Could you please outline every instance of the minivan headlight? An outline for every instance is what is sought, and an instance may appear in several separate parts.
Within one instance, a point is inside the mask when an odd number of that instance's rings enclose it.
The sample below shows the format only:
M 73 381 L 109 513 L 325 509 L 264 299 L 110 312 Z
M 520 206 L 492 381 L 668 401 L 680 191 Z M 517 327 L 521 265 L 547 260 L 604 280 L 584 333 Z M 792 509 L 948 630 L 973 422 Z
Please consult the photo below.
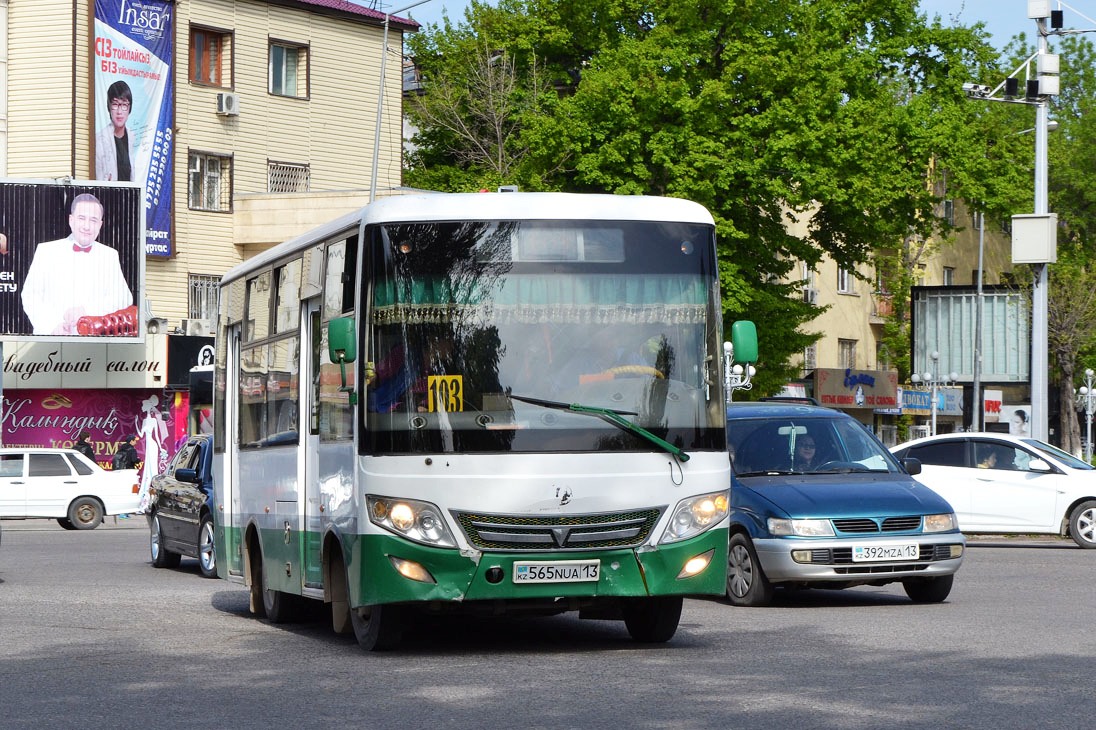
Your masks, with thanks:
M 835 535 L 831 522 L 825 519 L 796 519 L 768 518 L 767 523 L 769 531 L 773 536 L 822 537 L 831 537 Z
M 930 533 L 954 531 L 957 527 L 957 520 L 954 513 L 939 514 L 925 515 L 923 519 L 923 532 Z
M 681 500 L 674 509 L 671 519 L 660 540 L 662 544 L 685 540 L 700 534 L 723 521 L 729 513 L 729 492 L 724 491 L 701 495 Z

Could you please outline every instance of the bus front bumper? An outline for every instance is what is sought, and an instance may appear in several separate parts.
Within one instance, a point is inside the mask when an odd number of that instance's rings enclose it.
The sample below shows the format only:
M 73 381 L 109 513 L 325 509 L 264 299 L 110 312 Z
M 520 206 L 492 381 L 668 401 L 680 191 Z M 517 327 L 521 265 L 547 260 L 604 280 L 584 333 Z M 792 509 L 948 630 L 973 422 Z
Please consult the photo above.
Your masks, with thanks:
M 625 549 L 596 551 L 556 552 L 489 552 L 464 554 L 456 550 L 432 548 L 387 535 L 359 535 L 354 547 L 352 573 L 361 579 L 350 587 L 353 605 L 440 601 L 516 601 L 569 598 L 588 599 L 683 595 L 721 595 L 725 592 L 728 539 L 726 529 L 713 529 L 695 538 L 650 549 Z M 561 565 L 582 565 L 582 575 L 569 575 L 576 580 L 545 582 L 515 578 L 521 571 L 527 576 L 530 569 L 521 570 L 517 563 L 554 567 L 549 576 Z M 596 560 L 597 579 L 589 579 L 589 564 Z

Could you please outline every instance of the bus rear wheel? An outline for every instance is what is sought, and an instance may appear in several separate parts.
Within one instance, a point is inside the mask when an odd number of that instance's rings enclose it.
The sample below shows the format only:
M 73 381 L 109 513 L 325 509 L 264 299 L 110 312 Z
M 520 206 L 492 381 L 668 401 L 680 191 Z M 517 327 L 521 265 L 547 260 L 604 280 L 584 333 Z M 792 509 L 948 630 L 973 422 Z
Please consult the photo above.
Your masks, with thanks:
M 645 643 L 663 643 L 668 641 L 674 636 L 679 623 L 683 602 L 682 596 L 665 596 L 630 600 L 623 605 L 624 620 L 629 633 L 634 640 Z
M 254 546 L 248 551 L 251 568 L 251 579 L 249 609 L 254 616 L 267 618 L 271 623 L 284 623 L 298 620 L 303 606 L 301 597 L 268 588 L 260 547 Z

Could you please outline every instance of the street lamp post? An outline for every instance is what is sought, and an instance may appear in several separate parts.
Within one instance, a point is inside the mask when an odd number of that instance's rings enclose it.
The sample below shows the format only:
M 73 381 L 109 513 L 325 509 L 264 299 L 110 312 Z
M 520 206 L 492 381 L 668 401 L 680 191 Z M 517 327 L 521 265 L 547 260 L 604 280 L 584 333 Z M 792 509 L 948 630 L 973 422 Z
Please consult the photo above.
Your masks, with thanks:
M 1096 412 L 1096 379 L 1096 373 L 1091 369 L 1086 369 L 1084 383 L 1080 388 L 1076 398 L 1078 406 L 1083 407 L 1086 417 L 1086 423 L 1085 460 L 1091 463 L 1093 450 L 1092 437 L 1092 429 L 1093 417 Z
M 932 351 L 929 356 L 931 360 L 930 368 L 922 374 L 914 373 L 911 377 L 911 381 L 915 384 L 923 384 L 928 388 L 930 393 L 931 435 L 937 435 L 938 388 L 948 382 L 955 382 L 958 378 L 958 373 L 952 372 L 945 378 L 941 378 L 938 371 L 939 359 L 939 351 Z
M 729 405 L 733 399 L 733 391 L 738 389 L 749 390 L 753 387 L 752 377 L 757 373 L 755 367 L 748 364 L 744 366 L 734 362 L 734 348 L 731 342 L 725 340 L 723 344 L 724 350 L 724 382 L 726 393 L 726 400 Z
M 430 0 L 418 0 L 418 1 L 390 12 L 385 13 L 383 28 L 382 55 L 379 71 L 380 75 L 377 106 L 375 133 L 373 150 L 369 202 L 375 202 L 378 176 L 379 152 L 381 140 L 381 133 L 383 106 L 386 82 L 386 63 L 388 52 L 389 21 L 391 17 L 429 1 Z

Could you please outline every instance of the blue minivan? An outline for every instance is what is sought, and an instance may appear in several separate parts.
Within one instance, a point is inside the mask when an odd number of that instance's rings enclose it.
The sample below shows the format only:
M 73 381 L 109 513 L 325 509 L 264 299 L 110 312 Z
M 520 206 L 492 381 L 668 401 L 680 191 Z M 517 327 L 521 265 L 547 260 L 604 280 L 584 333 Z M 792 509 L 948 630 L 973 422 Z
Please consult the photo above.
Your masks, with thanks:
M 762 606 L 771 602 L 776 588 L 840 588 L 901 582 L 908 597 L 919 604 L 945 601 L 964 556 L 965 539 L 958 528 L 953 508 L 942 498 L 910 477 L 921 468 L 915 458 L 899 463 L 863 424 L 844 412 L 816 405 L 787 402 L 730 403 L 727 410 L 727 435 L 732 464 L 730 534 L 727 598 L 737 606 Z

